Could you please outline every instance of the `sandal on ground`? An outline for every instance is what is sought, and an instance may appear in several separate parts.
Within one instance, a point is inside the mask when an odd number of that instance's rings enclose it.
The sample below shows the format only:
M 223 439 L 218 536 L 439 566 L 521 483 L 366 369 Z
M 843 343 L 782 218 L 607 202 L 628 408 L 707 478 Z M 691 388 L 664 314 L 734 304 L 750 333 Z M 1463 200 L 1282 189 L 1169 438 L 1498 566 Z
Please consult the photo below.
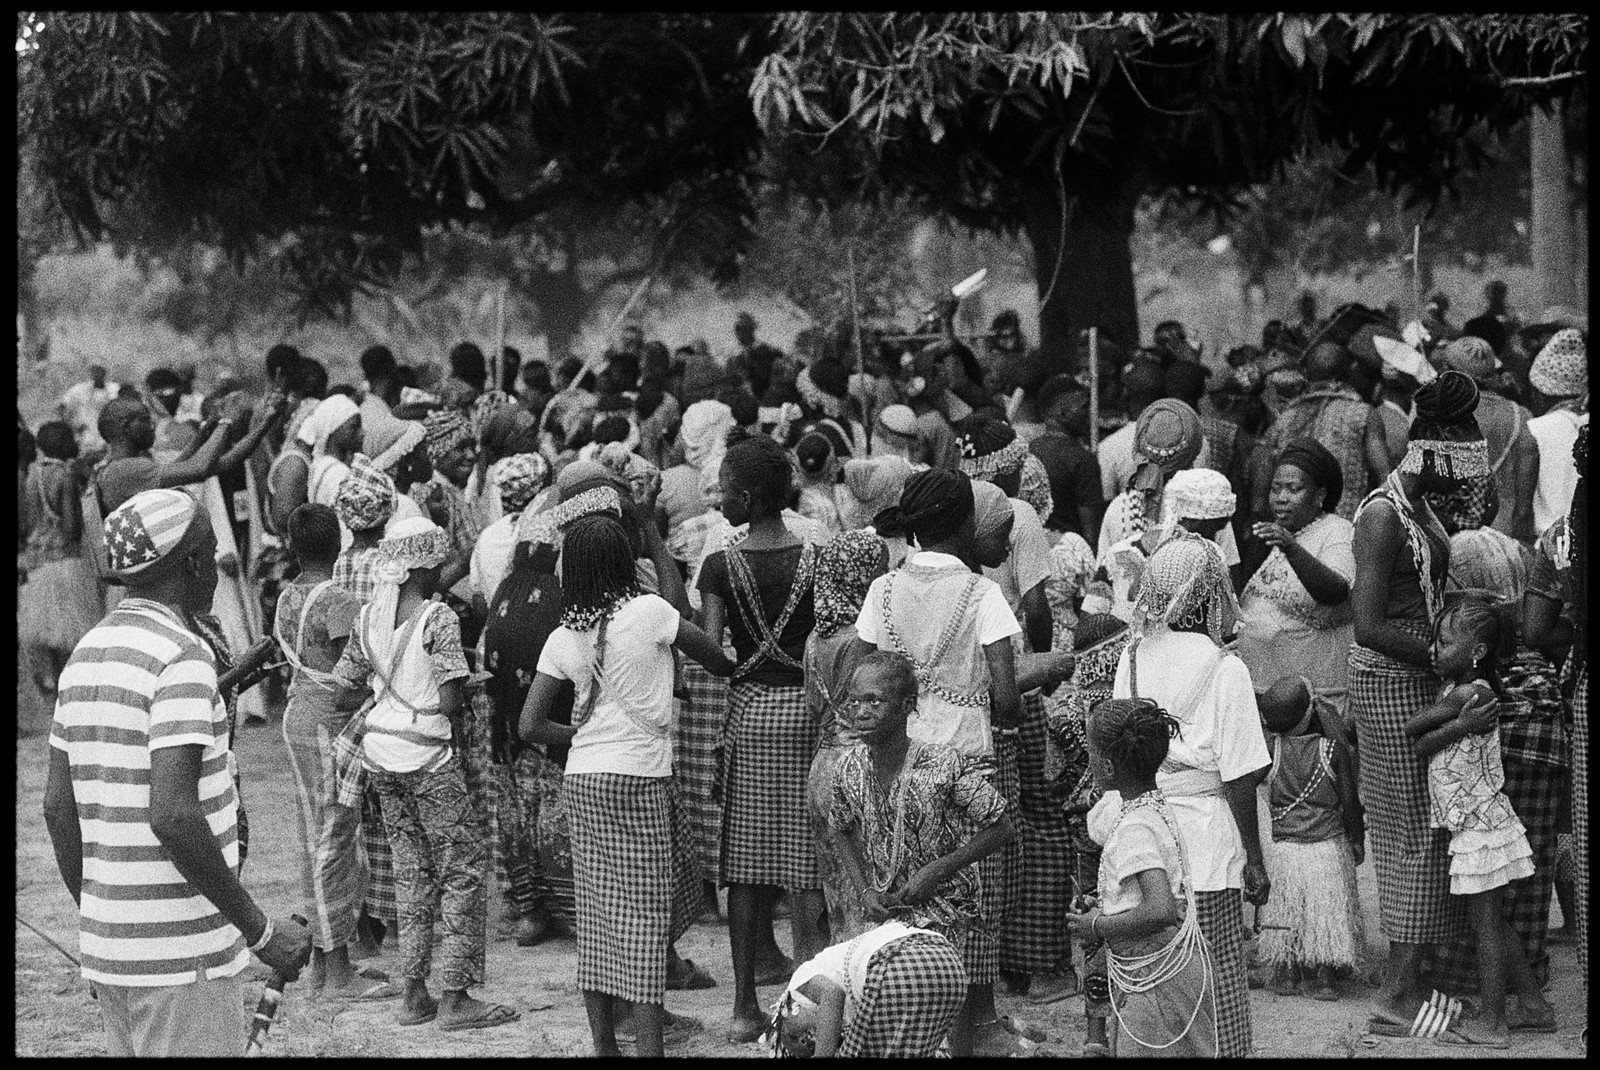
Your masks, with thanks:
M 358 990 L 349 990 L 341 992 L 324 993 L 332 998 L 348 1002 L 379 1002 L 401 997 L 404 993 L 402 987 L 389 980 L 372 980 L 361 976 L 360 980 L 370 982 Z
M 1367 1024 L 1367 1031 L 1376 1036 L 1419 1037 L 1436 1038 L 1449 1029 L 1461 1018 L 1464 1009 L 1461 1001 L 1434 990 L 1430 997 L 1420 1005 L 1413 1019 L 1409 1023 L 1389 1014 L 1372 1014 Z
M 520 1017 L 520 1012 L 504 1004 L 495 1004 L 486 1007 L 479 1013 L 468 1019 L 451 1022 L 441 1022 L 439 1027 L 441 1031 L 460 1031 L 495 1027 L 517 1021 Z
M 1503 1050 L 1511 1048 L 1509 1034 L 1497 1034 L 1479 1030 L 1477 1021 L 1460 1021 L 1434 1039 L 1434 1044 L 1443 1046 L 1480 1047 L 1495 1050 Z
M 716 987 L 717 982 L 708 972 L 694 963 L 690 958 L 680 958 L 680 968 L 676 970 L 669 969 L 666 984 L 666 990 L 700 990 Z
M 663 1009 L 662 1034 L 663 1046 L 670 1046 L 681 1042 L 704 1029 L 703 1023 L 697 1018 L 675 1014 L 669 1010 Z M 614 1034 L 619 1043 L 636 1043 L 636 1035 L 631 1010 L 625 1017 L 617 1021 L 614 1026 Z
M 398 1014 L 396 1018 L 397 1024 L 401 1026 L 413 1026 L 425 1024 L 434 1021 L 437 1016 L 437 1006 L 436 1004 L 429 1009 L 421 1013 L 414 1014 L 405 1012 Z

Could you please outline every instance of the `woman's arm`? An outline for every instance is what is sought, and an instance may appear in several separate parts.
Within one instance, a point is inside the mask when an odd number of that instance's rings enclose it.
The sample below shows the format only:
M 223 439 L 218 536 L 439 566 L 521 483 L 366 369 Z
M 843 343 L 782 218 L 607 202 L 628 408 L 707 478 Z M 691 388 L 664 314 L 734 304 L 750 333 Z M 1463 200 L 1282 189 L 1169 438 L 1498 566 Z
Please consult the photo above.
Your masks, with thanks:
M 1431 651 L 1429 642 L 1389 625 L 1386 616 L 1390 580 L 1397 555 L 1408 552 L 1405 535 L 1400 519 L 1391 506 L 1375 504 L 1362 513 L 1355 530 L 1354 551 L 1358 566 L 1351 598 L 1355 641 L 1360 645 L 1410 665 L 1425 667 L 1431 666 Z
M 1528 645 L 1548 654 L 1552 651 L 1571 644 L 1573 637 L 1571 622 L 1561 615 L 1563 604 L 1530 590 L 1525 596 L 1523 604 L 1524 622 L 1524 640 Z
M 1340 605 L 1350 597 L 1350 586 L 1344 577 L 1313 555 L 1297 540 L 1291 539 L 1284 547 L 1285 557 L 1298 579 L 1315 601 L 1323 605 Z
M 650 521 L 655 512 L 643 514 L 639 527 L 641 544 L 654 565 L 659 595 L 687 619 L 692 612 L 683 578 L 656 525 Z
M 1067 913 L 1068 925 L 1084 934 L 1091 934 L 1111 942 L 1118 942 L 1157 933 L 1180 922 L 1180 913 L 1170 890 L 1168 874 L 1164 869 L 1143 870 L 1135 876 L 1141 892 L 1141 902 L 1131 910 L 1109 916 L 1095 910 L 1083 914 Z
M 1015 728 L 1021 723 L 1021 701 L 1015 673 L 1014 653 L 1011 639 L 1007 637 L 988 644 L 983 648 L 990 676 L 991 721 L 996 727 Z
M 1413 740 L 1413 748 L 1419 757 L 1426 759 L 1470 735 L 1487 733 L 1497 726 L 1498 718 L 1498 701 L 1493 694 L 1475 694 L 1465 704 L 1455 718 Z
M 1008 817 L 1001 816 L 996 822 L 980 830 L 960 846 L 946 855 L 927 864 L 912 874 L 899 895 L 890 897 L 900 904 L 917 905 L 930 899 L 942 883 L 963 868 L 1001 849 L 1015 837 L 1015 830 Z
M 1340 802 L 1342 825 L 1353 852 L 1355 864 L 1360 865 L 1364 860 L 1364 848 L 1365 830 L 1364 809 L 1359 797 L 1357 771 L 1354 756 L 1348 747 L 1339 739 L 1332 739 L 1332 763 Z
M 541 672 L 536 674 L 528 692 L 519 722 L 519 735 L 524 743 L 551 744 L 570 744 L 576 732 L 574 727 L 554 723 L 548 719 L 548 714 L 563 681 Z
M 699 616 L 699 628 L 708 636 L 719 642 L 724 632 L 726 616 L 725 604 L 720 596 L 701 589 L 702 604 Z
M 1072 675 L 1075 663 L 1074 655 L 1068 650 L 1016 654 L 1014 663 L 1017 691 L 1024 693 L 1039 687 L 1044 687 L 1065 681 Z
M 464 707 L 464 693 L 463 680 L 458 678 L 438 685 L 440 699 L 439 712 L 452 720 L 457 718 L 461 713 Z
M 836 1055 L 841 1040 L 846 996 L 846 991 L 818 976 L 807 982 L 806 989 L 815 986 L 818 990 L 813 997 L 817 1005 L 817 1010 L 813 1058 L 830 1058 Z
M 1465 700 L 1465 696 L 1448 696 L 1444 699 L 1421 708 L 1406 721 L 1403 729 L 1408 738 L 1417 739 L 1455 719 L 1460 712 Z
M 1041 580 L 1022 596 L 1020 605 L 1023 629 L 1034 651 L 1041 652 L 1051 651 L 1053 644 L 1053 620 L 1045 589 L 1045 581 Z M 1030 690 L 1019 683 L 1019 691 Z
M 681 617 L 676 637 L 673 646 L 701 665 L 714 676 L 731 677 L 735 667 L 734 662 L 726 656 L 721 646 L 686 617 Z

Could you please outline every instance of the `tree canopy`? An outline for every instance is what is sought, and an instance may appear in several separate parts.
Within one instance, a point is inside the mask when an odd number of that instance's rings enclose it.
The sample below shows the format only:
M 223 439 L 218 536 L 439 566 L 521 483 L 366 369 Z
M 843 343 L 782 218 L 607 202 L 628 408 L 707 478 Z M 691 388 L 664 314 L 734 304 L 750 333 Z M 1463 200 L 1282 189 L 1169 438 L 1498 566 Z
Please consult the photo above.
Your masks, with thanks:
M 579 223 L 637 207 L 647 240 L 673 234 L 677 250 L 717 277 L 730 277 L 753 224 L 748 174 L 761 144 L 746 92 L 756 64 L 765 52 L 765 17 L 741 15 L 471 12 L 189 13 L 19 13 L 19 132 L 65 216 L 91 237 L 162 250 L 191 240 L 214 244 L 238 259 L 269 251 L 314 310 L 345 305 L 352 286 L 381 285 L 397 275 L 403 254 L 420 250 L 425 235 L 453 222 L 497 233 L 560 216 Z
M 1138 334 L 1128 239 L 1140 197 L 1165 190 L 1228 212 L 1240 191 L 1273 178 L 1319 145 L 1333 148 L 1344 176 L 1373 175 L 1382 186 L 1433 202 L 1472 164 L 1468 136 L 1476 130 L 1503 131 L 1586 75 L 1587 21 L 1583 16 L 999 13 L 898 13 L 789 14 L 778 18 L 777 47 L 761 64 L 751 98 L 767 130 L 789 136 L 791 154 L 824 153 L 851 178 L 839 190 L 904 190 L 924 208 L 974 228 L 1024 233 L 1034 248 L 1045 349 L 1066 360 L 1076 329 L 1094 325 L 1126 343 Z

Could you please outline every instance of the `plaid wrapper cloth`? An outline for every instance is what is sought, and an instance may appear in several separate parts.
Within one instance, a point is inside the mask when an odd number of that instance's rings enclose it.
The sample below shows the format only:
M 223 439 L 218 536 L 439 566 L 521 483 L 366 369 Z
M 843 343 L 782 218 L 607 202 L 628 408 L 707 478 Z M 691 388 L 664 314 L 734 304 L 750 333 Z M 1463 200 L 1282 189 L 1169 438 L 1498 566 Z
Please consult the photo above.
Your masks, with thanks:
M 1573 713 L 1573 805 L 1572 809 L 1574 869 L 1574 890 L 1578 948 L 1582 975 L 1587 979 L 1589 903 L 1589 863 L 1588 808 L 1589 783 L 1587 777 L 1589 727 L 1587 721 L 1587 702 L 1589 687 L 1587 663 L 1579 668 L 1571 705 Z
M 1356 724 L 1359 765 L 1359 792 L 1366 809 L 1379 894 L 1381 931 L 1389 941 L 1435 944 L 1458 938 L 1460 908 L 1448 893 L 1448 832 L 1429 829 L 1429 799 L 1425 761 L 1415 754 L 1403 726 L 1419 709 L 1436 701 L 1441 681 L 1427 670 L 1403 664 L 1355 644 L 1349 658 L 1349 707 Z
M 1023 721 L 1017 737 L 1021 859 L 1014 907 L 1001 932 L 1001 961 L 1003 969 L 1032 974 L 1053 973 L 1070 960 L 1070 936 L 1064 920 L 1070 901 L 1071 869 L 1071 837 L 1057 794 L 1045 776 L 1047 739 L 1044 698 L 1037 691 L 1023 697 Z
M 393 850 L 390 845 L 379 799 L 375 790 L 369 783 L 360 796 L 361 822 L 361 846 L 364 857 L 365 883 L 362 907 L 368 915 L 392 927 L 397 924 L 399 913 Z
M 877 951 L 868 963 L 863 995 L 843 1036 L 838 1053 L 842 1058 L 934 1058 L 967 994 L 967 978 L 958 952 L 946 937 L 917 932 L 893 942 Z
M 719 871 L 722 810 L 712 786 L 718 781 L 719 741 L 726 716 L 729 685 L 727 680 L 713 676 L 697 664 L 681 658 L 681 678 L 684 696 L 674 731 L 674 776 L 678 783 L 692 834 L 692 847 L 698 867 L 706 880 L 716 880 Z
M 587 773 L 565 776 L 563 788 L 570 827 L 574 885 L 577 891 L 578 988 L 641 1003 L 663 1003 L 666 980 L 666 963 L 673 909 L 672 820 L 669 778 L 645 778 L 612 773 Z
M 1554 669 L 1543 655 L 1522 650 L 1502 678 L 1509 700 L 1501 703 L 1499 731 L 1505 780 L 1502 790 L 1525 827 L 1536 870 L 1531 877 L 1509 883 L 1504 890 L 1503 910 L 1513 932 L 1517 936 L 1536 982 L 1542 987 L 1549 979 L 1548 935 L 1550 906 L 1556 867 L 1558 818 L 1565 798 L 1568 776 L 1560 694 Z M 1430 983 L 1449 993 L 1472 994 L 1480 985 L 1475 941 L 1459 940 L 1436 946 Z
M 997 943 L 1001 940 L 1007 924 L 1017 908 L 1022 878 L 1023 861 L 1022 838 L 1018 835 L 1003 849 L 988 856 L 979 862 L 982 885 L 984 922 L 993 929 Z M 991 782 L 1001 795 L 1006 807 L 1006 814 L 1015 828 L 1020 828 L 1022 821 L 1020 810 L 1020 778 L 1018 766 L 1018 733 L 994 728 L 993 733 L 995 767 Z
M 1213 976 L 1219 1058 L 1242 1058 L 1249 1055 L 1252 1044 L 1252 1027 L 1244 948 L 1245 937 L 1242 894 L 1237 888 L 1219 891 L 1198 891 L 1193 894 L 1193 905 L 1197 912 L 1197 922 L 1210 947 Z
M 381 806 L 393 853 L 403 978 L 422 981 L 429 979 L 435 944 L 442 963 L 440 983 L 447 992 L 484 984 L 487 905 L 484 882 L 486 864 L 483 821 L 468 796 L 459 761 L 453 758 L 437 769 L 403 773 L 376 770 L 369 774 Z
M 803 688 L 744 683 L 731 686 L 727 720 L 723 735 L 723 814 L 720 883 L 766 884 L 798 891 L 820 887 L 805 806 L 805 792 L 817 731 L 805 706 Z

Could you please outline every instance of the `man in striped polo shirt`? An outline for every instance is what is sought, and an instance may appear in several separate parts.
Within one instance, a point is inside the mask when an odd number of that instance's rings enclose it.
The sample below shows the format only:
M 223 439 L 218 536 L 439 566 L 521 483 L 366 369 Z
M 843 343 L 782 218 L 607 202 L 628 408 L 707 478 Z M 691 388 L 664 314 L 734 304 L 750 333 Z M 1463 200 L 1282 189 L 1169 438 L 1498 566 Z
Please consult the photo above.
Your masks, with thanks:
M 238 881 L 237 803 L 226 721 L 212 654 L 191 624 L 191 614 L 208 611 L 217 582 L 215 537 L 205 509 L 183 490 L 159 489 L 137 493 L 106 518 L 105 533 L 111 566 L 127 586 L 124 601 L 79 643 L 62 674 L 52 730 L 45 814 L 60 872 L 79 907 L 82 971 L 101 1007 L 111 1056 L 237 1056 L 243 1053 L 246 1024 L 240 977 L 251 953 L 292 980 L 310 957 L 310 933 L 294 921 L 268 919 Z

